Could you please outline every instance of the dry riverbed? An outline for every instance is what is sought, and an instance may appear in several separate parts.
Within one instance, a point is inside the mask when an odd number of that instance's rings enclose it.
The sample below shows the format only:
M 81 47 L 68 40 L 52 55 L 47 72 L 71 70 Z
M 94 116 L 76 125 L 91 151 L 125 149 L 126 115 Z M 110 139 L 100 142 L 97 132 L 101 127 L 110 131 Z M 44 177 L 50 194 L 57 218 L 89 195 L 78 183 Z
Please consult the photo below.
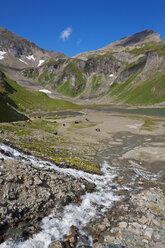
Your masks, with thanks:
M 114 204 L 113 208 L 108 210 L 103 217 L 98 218 L 90 222 L 87 228 L 94 240 L 94 248 L 107 247 L 111 248 L 110 244 L 122 245 L 125 247 L 146 247 L 163 248 L 165 244 L 165 168 L 164 164 L 165 160 L 165 119 L 130 115 L 122 115 L 86 109 L 81 116 L 67 117 L 60 118 L 56 116 L 47 117 L 45 116 L 32 117 L 30 121 L 4 124 L 0 124 L 1 137 L 1 141 L 9 142 L 19 149 L 23 150 L 44 159 L 50 160 L 62 167 L 73 168 L 91 173 L 102 174 L 100 168 L 104 158 L 113 167 L 121 171 L 121 176 L 114 180 L 121 186 L 121 190 L 120 194 L 124 196 L 125 201 Z M 8 190 L 8 196 L 1 201 L 1 226 L 2 240 L 11 235 L 6 230 L 11 221 L 11 226 L 18 223 L 18 230 L 21 226 L 21 214 L 26 214 L 30 224 L 24 228 L 32 233 L 40 229 L 37 221 L 50 211 L 55 203 L 59 204 L 62 201 L 67 204 L 66 196 L 69 204 L 71 198 L 73 202 L 80 200 L 77 196 L 81 188 L 81 194 L 94 189 L 93 185 L 88 185 L 85 181 L 69 180 L 70 187 L 76 193 L 71 195 L 72 191 L 69 189 L 65 192 L 60 192 L 59 183 L 64 190 L 67 188 L 68 182 L 64 175 L 60 176 L 50 171 L 42 170 L 38 170 L 27 163 L 4 161 L 0 161 L 0 179 L 1 187 L 0 196 L 4 198 L 4 193 L 9 188 L 15 187 L 16 193 L 14 190 Z M 135 180 L 132 190 L 123 191 L 122 187 L 135 172 L 141 173 Z M 29 207 L 29 214 L 23 206 L 23 202 L 27 196 L 29 202 L 33 202 L 32 198 L 36 198 L 36 208 Z M 6 205 L 9 207 L 8 218 L 5 217 Z M 152 173 L 152 175 L 156 175 L 155 180 L 150 179 L 150 174 L 146 173 Z M 21 211 L 17 216 L 13 209 L 17 212 Z M 15 203 L 17 203 L 17 207 L 13 208 Z M 22 196 L 19 190 L 23 191 Z M 43 190 L 42 194 L 39 189 Z

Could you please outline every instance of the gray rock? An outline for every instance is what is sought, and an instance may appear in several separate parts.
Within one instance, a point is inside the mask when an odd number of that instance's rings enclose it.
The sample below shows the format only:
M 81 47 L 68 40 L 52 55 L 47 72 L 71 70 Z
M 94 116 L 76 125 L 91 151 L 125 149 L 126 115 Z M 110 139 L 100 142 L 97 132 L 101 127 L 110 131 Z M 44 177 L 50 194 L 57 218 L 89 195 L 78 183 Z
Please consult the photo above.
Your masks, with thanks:
M 100 224 L 97 226 L 100 231 L 102 232 L 106 230 L 106 225 Z
M 154 219 L 153 218 L 152 223 L 157 226 L 161 226 L 161 223 L 158 221 Z
M 104 245 L 98 242 L 97 242 L 93 244 L 93 248 L 104 248 Z
M 7 207 L 3 207 L 2 210 L 2 215 L 7 215 L 8 213 L 8 208 Z
M 128 224 L 125 222 L 121 222 L 120 221 L 119 226 L 121 229 L 125 229 L 126 228 Z
M 10 182 L 14 181 L 15 177 L 11 174 L 9 174 L 6 178 L 7 183 L 8 182 Z
M 144 234 L 144 237 L 147 239 L 151 239 L 153 233 L 153 229 L 151 228 L 147 228 Z
M 17 198 L 16 194 L 12 193 L 10 193 L 9 196 L 9 200 L 15 200 Z
M 134 228 L 140 230 L 141 229 L 141 225 L 139 223 L 135 222 L 133 222 L 132 225 Z
M 147 223 L 148 219 L 144 216 L 141 216 L 143 217 L 139 219 L 139 222 L 143 225 Z
M 115 238 L 114 244 L 119 245 L 121 244 L 121 239 L 117 238 L 116 240 Z
M 143 243 L 148 244 L 148 240 L 144 239 L 142 241 Z
M 104 241 L 109 243 L 113 243 L 115 239 L 115 237 L 113 236 L 107 235 L 104 237 Z
M 48 247 L 49 248 L 63 248 L 63 246 L 61 242 L 59 241 L 55 241 L 51 243 Z
M 39 185 L 43 183 L 42 182 L 39 177 L 35 177 L 34 179 L 34 183 L 35 185 Z
M 107 244 L 109 245 L 105 246 L 105 248 L 123 248 L 125 247 L 117 244 Z
M 2 179 L 0 179 L 0 184 L 3 184 L 4 180 Z
M 0 206 L 6 207 L 7 205 L 7 204 L 6 200 L 2 199 L 0 201 Z

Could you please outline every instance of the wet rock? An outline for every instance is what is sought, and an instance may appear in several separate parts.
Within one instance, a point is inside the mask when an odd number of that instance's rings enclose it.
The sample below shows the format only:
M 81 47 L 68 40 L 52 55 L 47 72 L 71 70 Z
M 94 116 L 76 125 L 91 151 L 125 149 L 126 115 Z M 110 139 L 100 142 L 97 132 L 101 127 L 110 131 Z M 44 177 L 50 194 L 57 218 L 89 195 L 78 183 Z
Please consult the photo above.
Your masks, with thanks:
M 0 152 L 6 156 L 11 157 L 12 157 L 12 154 L 8 151 L 4 151 L 2 152 L 4 153 Z
M 53 242 L 50 244 L 49 244 L 48 248 L 63 248 L 63 246 L 61 242 L 59 241 L 55 241 Z
M 76 247 L 79 248 L 91 248 L 90 244 L 90 240 L 89 240 L 88 236 L 82 235 L 79 234 L 77 238 L 77 242 Z
M 22 236 L 23 230 L 24 229 L 16 228 L 9 228 L 6 233 L 5 236 L 8 237 L 12 237 L 13 239 L 16 238 L 14 239 L 19 238 Z
M 70 228 L 71 234 L 67 236 L 66 236 L 65 240 L 67 243 L 68 241 L 71 246 L 76 244 L 77 242 L 77 228 L 76 227 L 72 225 Z
M 66 199 L 62 200 L 60 203 L 61 206 L 65 206 L 70 203 L 71 203 L 72 199 L 70 195 L 68 195 L 67 194 Z

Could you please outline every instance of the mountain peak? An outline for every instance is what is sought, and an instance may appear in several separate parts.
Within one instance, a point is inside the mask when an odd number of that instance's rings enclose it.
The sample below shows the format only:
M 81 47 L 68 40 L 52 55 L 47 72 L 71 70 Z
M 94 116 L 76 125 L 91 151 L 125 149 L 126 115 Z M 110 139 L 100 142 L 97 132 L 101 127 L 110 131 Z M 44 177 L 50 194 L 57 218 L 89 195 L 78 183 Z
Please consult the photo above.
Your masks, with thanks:
M 153 31 L 153 30 L 148 29 L 123 38 L 117 41 L 110 44 L 103 48 L 101 49 L 108 49 L 120 47 L 125 47 L 139 44 L 143 43 L 152 42 L 161 42 L 162 40 L 159 34 Z

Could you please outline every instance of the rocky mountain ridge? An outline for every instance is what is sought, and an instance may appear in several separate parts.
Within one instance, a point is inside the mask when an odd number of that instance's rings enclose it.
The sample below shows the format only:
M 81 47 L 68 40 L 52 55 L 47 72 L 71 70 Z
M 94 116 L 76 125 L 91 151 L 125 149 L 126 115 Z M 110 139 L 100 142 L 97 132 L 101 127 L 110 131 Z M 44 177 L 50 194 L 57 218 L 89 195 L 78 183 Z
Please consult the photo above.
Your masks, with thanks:
M 87 60 L 89 55 L 95 54 L 102 55 L 106 53 L 108 51 L 115 52 L 121 52 L 125 50 L 127 46 L 129 49 L 130 50 L 135 48 L 139 45 L 144 44 L 150 42 L 162 42 L 162 40 L 159 34 L 154 32 L 153 30 L 144 30 L 144 31 L 137 33 L 134 34 L 127 37 L 125 37 L 119 40 L 109 44 L 106 46 L 102 48 L 95 51 L 90 51 L 79 54 L 73 57 Z
M 17 75 L 16 78 L 20 84 L 24 81 L 32 82 L 37 86 L 43 87 L 55 92 L 60 96 L 66 96 L 71 99 L 86 100 L 92 103 L 107 104 L 111 103 L 120 104 L 142 105 L 160 103 L 165 100 L 165 89 L 164 84 L 165 76 L 164 72 L 165 66 L 165 44 L 160 37 L 160 35 L 151 30 L 145 30 L 124 38 L 96 51 L 86 52 L 78 55 L 70 59 L 62 54 L 54 52 L 49 52 L 38 47 L 35 44 L 13 34 L 11 34 L 12 39 L 8 38 L 10 41 L 10 54 L 6 56 L 8 49 L 2 44 L 9 44 L 2 42 L 2 34 L 0 37 L 1 56 L 0 65 L 9 71 L 12 63 L 8 63 L 7 56 L 11 57 L 15 56 L 11 61 L 19 60 L 21 64 L 16 63 L 17 71 L 14 70 L 13 76 Z M 10 32 L 7 32 L 9 38 Z M 26 47 L 25 43 L 29 44 Z M 15 42 L 17 45 L 15 49 Z M 5 52 L 6 54 L 1 54 Z
M 59 52 L 45 50 L 41 48 L 31 41 L 29 41 L 13 33 L 2 27 L 0 27 L 0 58 L 5 66 L 12 67 L 20 69 L 26 67 L 34 66 L 35 67 L 39 66 L 47 60 L 51 58 L 55 59 L 57 58 L 66 57 L 65 55 Z

